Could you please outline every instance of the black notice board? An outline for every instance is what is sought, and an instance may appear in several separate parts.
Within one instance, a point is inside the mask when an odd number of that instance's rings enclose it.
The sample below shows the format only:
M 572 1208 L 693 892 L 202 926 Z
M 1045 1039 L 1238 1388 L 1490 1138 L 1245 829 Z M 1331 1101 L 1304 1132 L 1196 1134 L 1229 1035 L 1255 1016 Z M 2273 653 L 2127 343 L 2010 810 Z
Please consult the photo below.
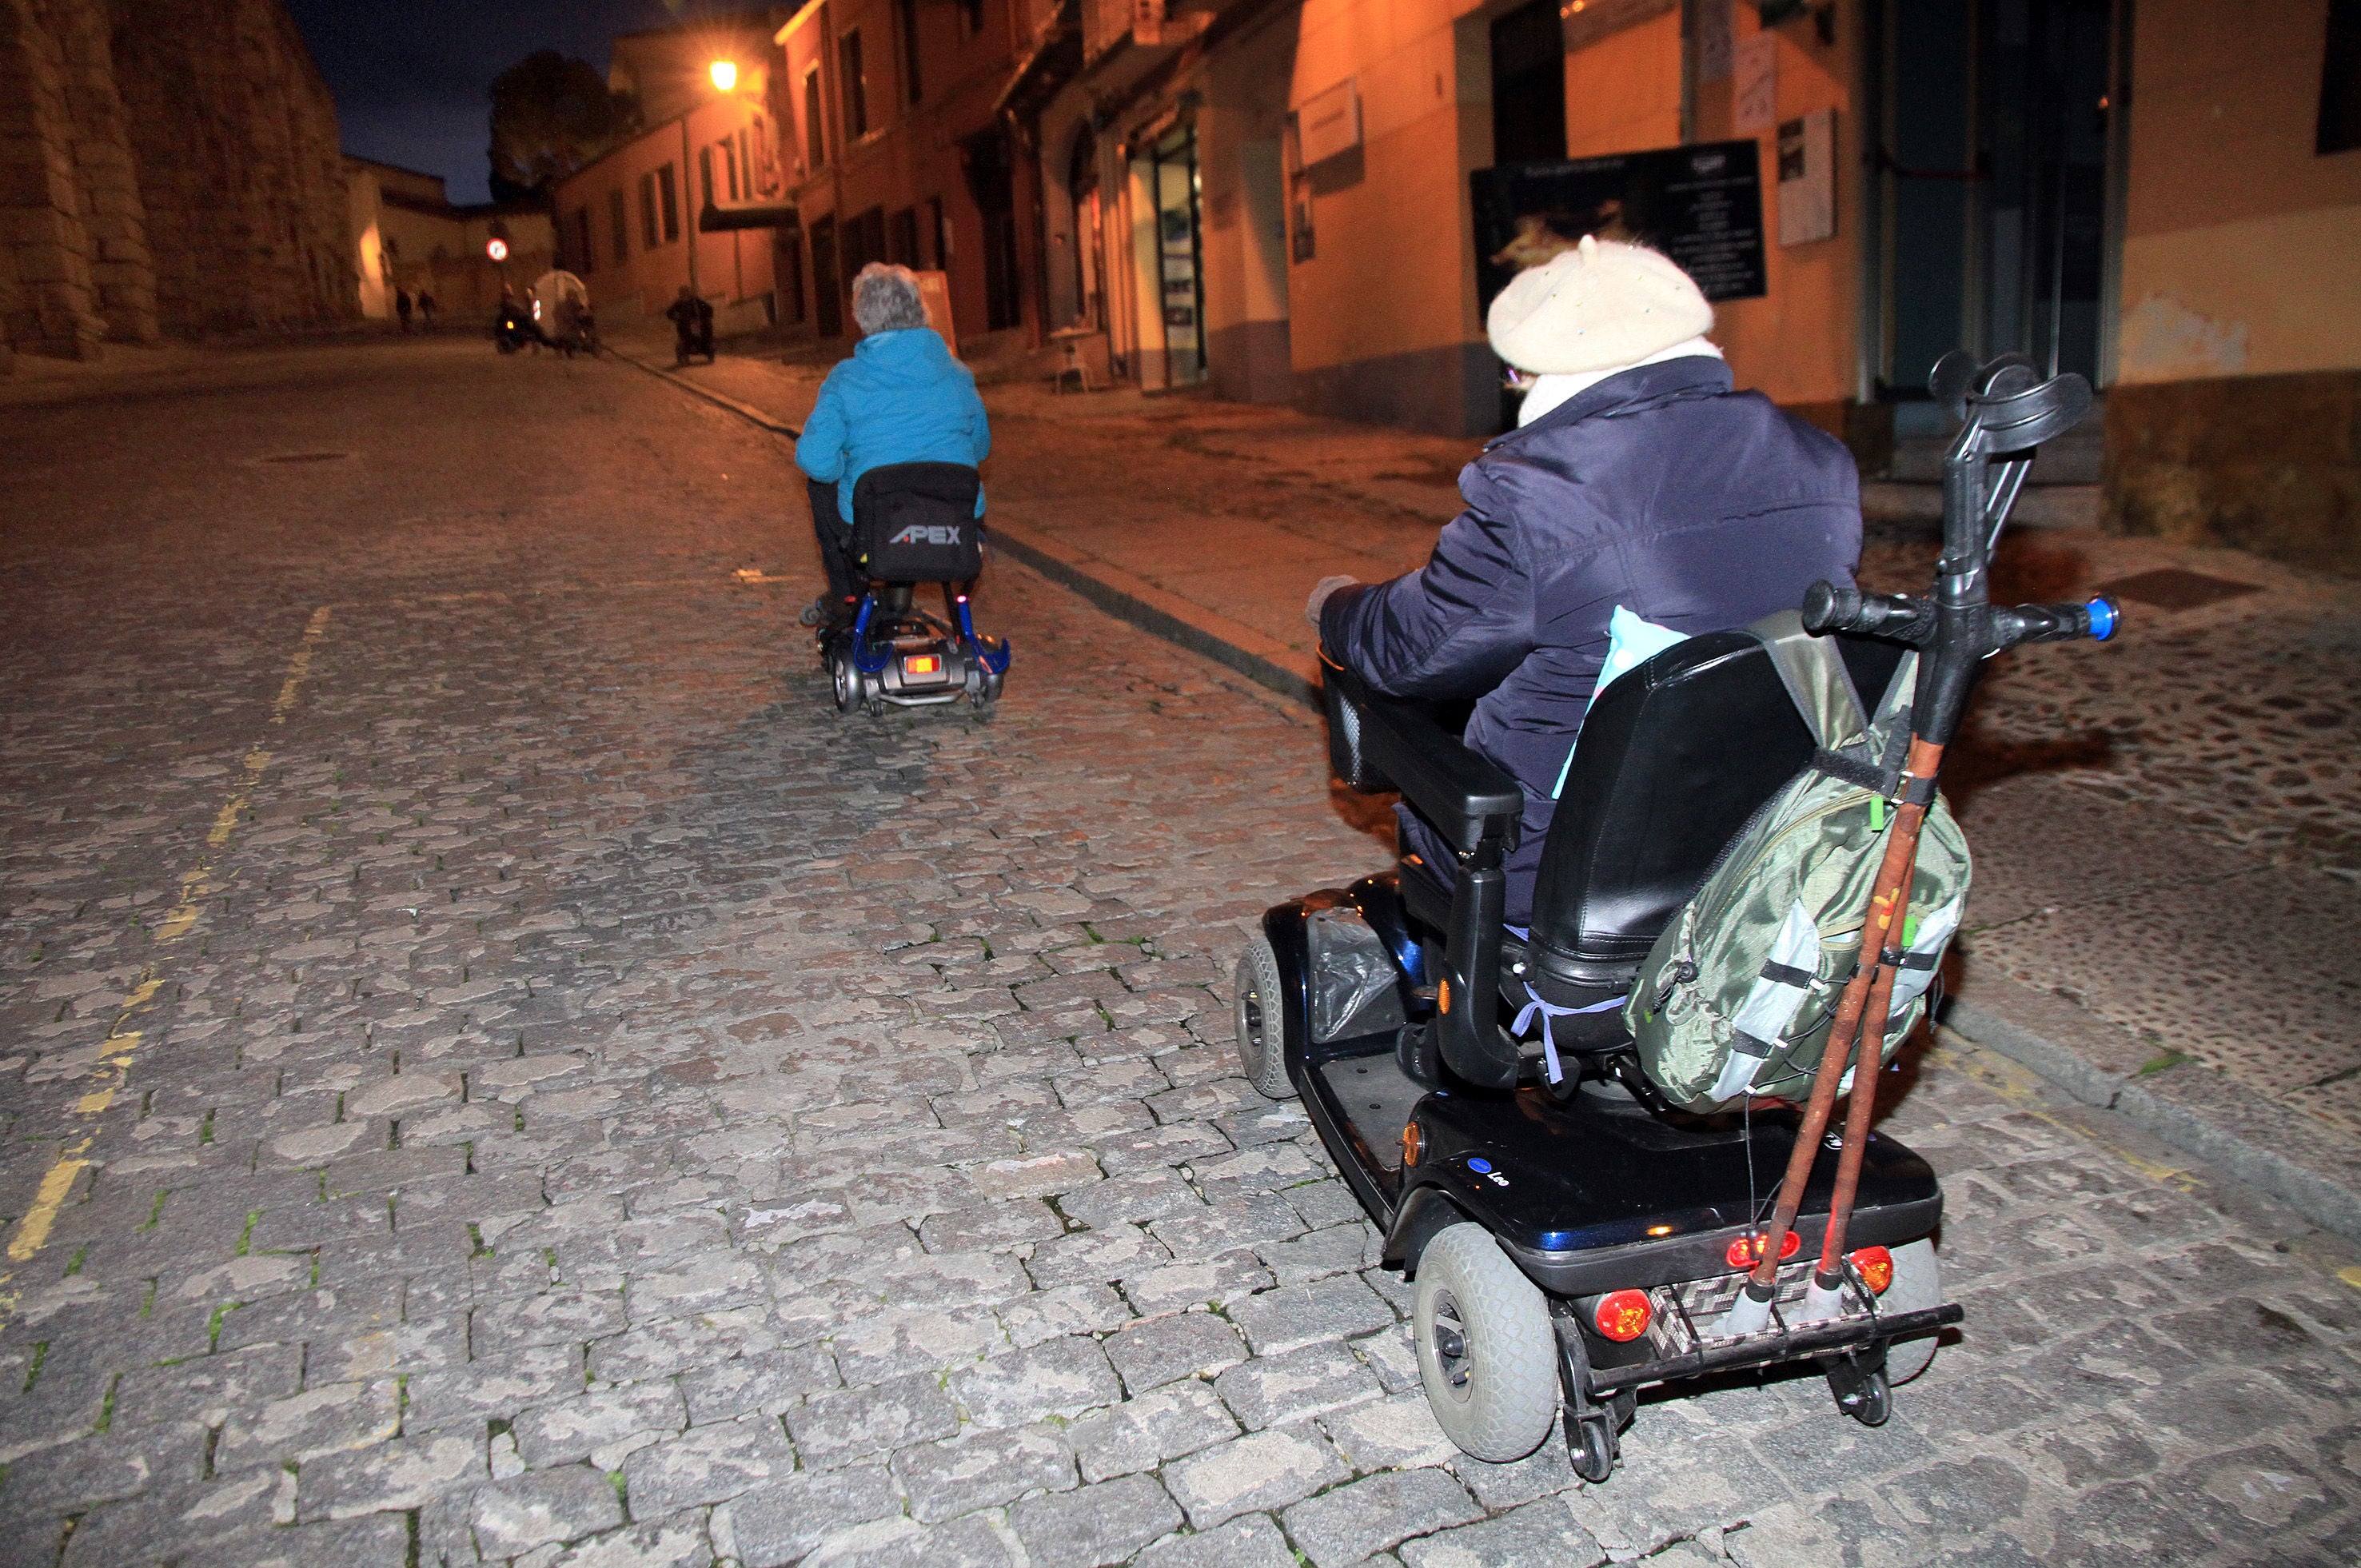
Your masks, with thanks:
M 1709 302 L 1761 297 L 1767 292 L 1758 143 L 1752 138 L 1559 162 L 1517 164 L 1474 170 L 1470 177 L 1481 309 L 1485 309 L 1515 274 L 1570 247 L 1587 234 L 1644 244 L 1663 251 L 1688 272 Z

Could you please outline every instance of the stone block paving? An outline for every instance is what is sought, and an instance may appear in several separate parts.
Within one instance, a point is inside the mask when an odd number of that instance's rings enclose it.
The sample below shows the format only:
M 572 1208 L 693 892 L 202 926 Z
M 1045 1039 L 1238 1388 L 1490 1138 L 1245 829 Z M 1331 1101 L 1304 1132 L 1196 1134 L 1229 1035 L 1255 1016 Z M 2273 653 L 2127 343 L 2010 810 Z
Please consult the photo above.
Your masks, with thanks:
M 2054 1104 L 2014 1066 L 1950 1039 L 1916 1052 L 1889 1125 L 1938 1162 L 1950 1198 L 1943 1246 L 1967 1327 L 1876 1432 L 1844 1422 L 1813 1377 L 1740 1378 L 1644 1402 L 1610 1484 L 1577 1483 L 1559 1444 L 1500 1466 L 1457 1455 L 1424 1410 L 1396 1277 L 1297 1106 L 1262 1102 L 1235 1073 L 1228 968 L 1264 905 L 1384 863 L 1330 794 L 1310 718 L 1003 565 L 979 600 L 1019 657 L 1000 711 L 840 719 L 791 620 L 810 576 L 792 473 L 778 444 L 622 366 L 508 363 L 457 344 L 431 351 L 321 350 L 281 383 L 34 411 L 33 479 L 0 494 L 0 563 L 12 576 L 0 755 L 0 1563 L 14 1564 L 1038 1565 L 1041 1568 L 1665 1563 L 2331 1563 L 2361 1555 L 2356 1255 L 2104 1115 Z M 303 626 L 334 606 L 309 664 L 290 674 Z

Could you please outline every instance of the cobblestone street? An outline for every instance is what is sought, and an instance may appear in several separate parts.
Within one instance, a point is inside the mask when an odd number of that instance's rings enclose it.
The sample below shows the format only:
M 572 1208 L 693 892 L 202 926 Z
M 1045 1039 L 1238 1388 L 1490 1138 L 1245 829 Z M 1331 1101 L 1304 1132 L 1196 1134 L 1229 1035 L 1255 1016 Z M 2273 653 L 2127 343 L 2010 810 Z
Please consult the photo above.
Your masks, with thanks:
M 795 614 L 818 584 L 787 444 L 624 364 L 496 357 L 478 340 L 244 353 L 128 384 L 0 403 L 0 1568 L 919 1565 L 928 1568 L 1582 1568 L 1609 1560 L 1758 1568 L 2361 1563 L 2361 1250 L 1956 1036 L 1915 1049 L 1889 1121 L 1945 1178 L 1944 1268 L 1966 1324 L 1876 1431 L 1839 1418 L 1820 1379 L 1740 1377 L 1644 1398 L 1611 1482 L 1577 1483 L 1558 1443 L 1507 1466 L 1459 1455 L 1426 1414 L 1404 1317 L 1410 1297 L 1295 1104 L 1264 1102 L 1236 1075 L 1228 977 L 1248 924 L 1270 902 L 1384 866 L 1367 806 L 1332 793 L 1316 716 L 1001 560 L 978 591 L 979 623 L 1016 648 L 1000 709 L 840 718 Z

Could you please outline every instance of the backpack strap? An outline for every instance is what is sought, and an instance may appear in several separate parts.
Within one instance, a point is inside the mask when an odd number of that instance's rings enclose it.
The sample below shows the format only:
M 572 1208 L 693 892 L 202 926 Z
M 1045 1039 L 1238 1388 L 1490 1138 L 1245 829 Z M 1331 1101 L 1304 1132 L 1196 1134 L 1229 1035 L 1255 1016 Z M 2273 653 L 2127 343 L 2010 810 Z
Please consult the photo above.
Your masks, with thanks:
M 1744 629 L 1763 644 L 1795 709 L 1808 726 L 1818 750 L 1875 767 L 1865 743 L 1870 722 L 1832 639 L 1814 636 L 1804 629 L 1799 612 L 1789 609 L 1766 617 Z

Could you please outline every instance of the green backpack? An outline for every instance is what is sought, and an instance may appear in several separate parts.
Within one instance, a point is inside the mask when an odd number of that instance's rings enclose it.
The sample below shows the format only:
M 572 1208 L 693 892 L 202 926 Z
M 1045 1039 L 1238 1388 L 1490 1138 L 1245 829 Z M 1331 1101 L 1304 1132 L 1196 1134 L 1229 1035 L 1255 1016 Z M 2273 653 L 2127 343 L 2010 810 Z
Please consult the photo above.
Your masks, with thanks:
M 1865 717 L 1833 639 L 1812 637 L 1791 610 L 1747 629 L 1765 644 L 1819 751 L 1727 845 L 1703 884 L 1658 938 L 1637 976 L 1624 1015 L 1649 1079 L 1675 1104 L 1695 1111 L 1717 1110 L 1747 1095 L 1803 1099 L 1823 1052 L 1839 998 L 1856 966 L 1867 901 L 1892 826 L 1901 761 L 1906 749 L 1917 655 L 1905 653 L 1872 718 Z M 1938 796 L 1924 822 L 1901 943 L 1905 953 L 1892 994 L 1880 1065 L 1896 1051 L 1924 1011 L 1927 990 L 1963 912 L 1971 875 L 1968 847 L 1946 803 Z

